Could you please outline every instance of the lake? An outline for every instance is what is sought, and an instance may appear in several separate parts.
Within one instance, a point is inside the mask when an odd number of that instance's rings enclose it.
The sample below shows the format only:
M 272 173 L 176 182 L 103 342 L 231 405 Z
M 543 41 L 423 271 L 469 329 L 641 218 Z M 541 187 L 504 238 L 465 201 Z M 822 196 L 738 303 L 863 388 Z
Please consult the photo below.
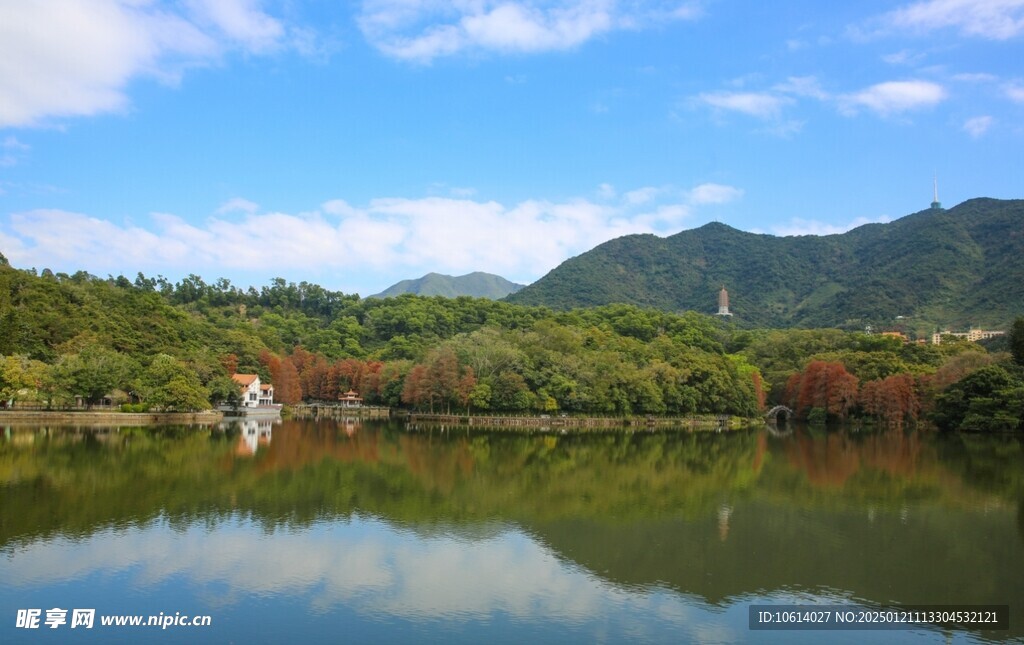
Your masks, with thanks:
M 723 433 L 505 434 L 436 427 L 409 433 L 394 422 L 283 421 L 229 425 L 224 429 L 170 427 L 73 429 L 25 426 L 5 427 L 0 442 L 0 643 L 80 642 L 235 643 L 312 642 L 847 642 L 1024 642 L 1024 448 L 1019 437 L 950 436 L 904 431 L 753 430 Z M 925 627 L 884 631 L 750 631 L 751 605 L 853 605 L 861 609 L 913 605 L 1009 605 L 1009 630 Z M 121 626 L 100 624 L 116 616 L 157 616 L 163 622 L 209 615 L 209 625 Z M 80 612 L 94 609 L 93 628 Z

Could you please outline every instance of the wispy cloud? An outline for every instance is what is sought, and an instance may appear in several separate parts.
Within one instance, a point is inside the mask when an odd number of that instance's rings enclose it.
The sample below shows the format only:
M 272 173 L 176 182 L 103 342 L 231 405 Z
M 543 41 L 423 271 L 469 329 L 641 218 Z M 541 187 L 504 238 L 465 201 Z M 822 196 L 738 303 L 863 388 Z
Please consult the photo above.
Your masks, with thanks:
M 883 116 L 889 116 L 915 110 L 934 106 L 947 98 L 947 92 L 942 86 L 929 81 L 911 80 L 907 81 L 890 81 L 877 84 L 856 92 L 840 97 L 840 111 L 851 116 L 864 108 Z
M 779 236 L 826 235 L 841 234 L 863 225 L 875 223 L 886 223 L 892 221 L 889 216 L 884 215 L 873 218 L 859 217 L 848 223 L 836 225 L 813 220 L 798 218 L 792 218 L 787 222 L 770 227 L 769 232 Z M 763 230 L 755 230 L 751 232 L 763 233 Z
M 919 64 L 926 56 L 919 52 L 913 52 L 909 50 L 901 50 L 901 51 L 881 56 L 882 60 L 888 64 L 899 66 L 910 66 Z
M 771 93 L 745 92 L 733 92 L 723 91 L 721 92 L 703 93 L 698 96 L 698 100 L 707 105 L 720 110 L 732 111 L 767 120 L 779 118 L 783 107 L 792 103 L 791 99 Z
M 0 143 L 0 167 L 10 167 L 16 165 L 19 161 L 31 148 L 28 144 L 23 143 L 13 136 L 6 136 Z
M 988 83 L 997 81 L 999 79 L 995 75 L 987 73 L 959 73 L 953 75 L 951 78 L 956 81 L 970 83 Z
M 953 29 L 965 36 L 977 37 L 994 40 L 1006 40 L 1024 34 L 1024 0 L 926 0 L 909 4 L 880 16 L 874 22 L 874 31 L 884 32 L 901 31 L 928 32 L 941 29 Z
M 713 204 L 723 204 L 738 200 L 743 196 L 744 190 L 731 186 L 713 183 L 706 183 L 697 186 L 689 192 L 689 198 L 690 202 L 696 205 Z
M 387 55 L 400 59 L 428 63 L 436 58 L 468 51 L 488 51 L 506 53 L 531 53 L 574 48 L 594 38 L 616 30 L 645 28 L 662 22 L 697 18 L 700 13 L 700 3 L 661 1 L 641 3 L 612 0 L 500 1 L 490 0 L 458 0 L 451 2 L 411 2 L 407 0 L 364 0 L 356 21 L 368 42 Z
M 292 32 L 284 23 L 263 11 L 258 0 L 218 0 L 214 2 L 195 0 L 169 4 L 123 0 L 41 0 L 30 2 L 11 2 L 0 5 L 0 127 L 34 126 L 55 119 L 124 110 L 129 102 L 125 90 L 133 79 L 148 76 L 173 85 L 189 67 L 213 64 L 229 52 L 264 54 L 289 46 Z
M 535 279 L 567 258 L 613 238 L 632 233 L 668 234 L 679 231 L 697 207 L 737 200 L 744 191 L 730 186 L 704 183 L 691 189 L 645 188 L 625 192 L 614 201 L 593 201 L 582 198 L 559 201 L 527 200 L 512 205 L 455 197 L 379 198 L 359 207 L 334 199 L 307 213 L 261 212 L 255 203 L 238 197 L 222 205 L 213 217 L 196 224 L 171 214 L 151 214 L 146 224 L 122 224 L 76 212 L 40 209 L 10 215 L 8 225 L 0 224 L 0 249 L 15 266 L 48 266 L 58 271 L 83 269 L 101 274 L 139 271 L 185 274 L 196 271 L 241 272 L 257 268 L 270 274 L 344 272 L 358 289 L 379 289 L 380 284 L 354 284 L 359 272 L 396 272 L 408 275 L 437 271 L 457 273 L 484 270 L 523 280 Z
M 830 94 L 823 89 L 818 79 L 813 76 L 792 77 L 787 78 L 784 82 L 777 84 L 773 87 L 774 91 L 782 94 L 800 97 L 805 97 L 823 101 L 831 99 Z
M 822 102 L 831 100 L 831 95 L 823 89 L 817 78 L 812 76 L 795 77 L 794 75 L 764 91 L 726 91 L 702 93 L 695 98 L 696 102 L 711 107 L 717 112 L 734 112 L 757 118 L 767 123 L 757 131 L 784 138 L 788 138 L 800 132 L 804 124 L 804 120 L 788 118 L 786 112 L 797 105 L 800 99 L 811 99 Z
M 234 212 L 242 212 L 252 214 L 259 210 L 258 204 L 243 198 L 237 197 L 229 200 L 217 209 L 216 214 L 224 214 Z
M 281 45 L 286 33 L 284 25 L 278 20 L 271 17 L 262 11 L 259 0 L 187 0 L 186 4 L 193 22 L 202 27 L 212 27 L 232 41 L 241 45 L 246 51 L 257 53 L 275 49 Z
M 979 138 L 985 134 L 990 128 L 994 122 L 993 117 L 985 115 L 967 119 L 963 125 L 963 129 L 973 138 Z
M 1004 86 L 1004 90 L 1007 97 L 1011 100 L 1018 103 L 1024 103 L 1024 85 L 1014 83 Z

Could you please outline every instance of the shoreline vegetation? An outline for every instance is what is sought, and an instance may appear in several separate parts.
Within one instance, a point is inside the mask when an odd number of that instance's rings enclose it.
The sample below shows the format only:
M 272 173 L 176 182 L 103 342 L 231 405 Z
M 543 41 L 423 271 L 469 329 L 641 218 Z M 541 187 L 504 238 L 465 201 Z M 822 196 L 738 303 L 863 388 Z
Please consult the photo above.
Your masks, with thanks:
M 697 415 L 685 417 L 630 416 L 626 417 L 599 417 L 577 416 L 553 417 L 549 415 L 529 416 L 505 415 L 471 415 L 410 413 L 407 418 L 408 429 L 415 432 L 419 430 L 422 423 L 432 427 L 440 425 L 493 430 L 531 431 L 535 430 L 568 433 L 603 432 L 618 430 L 628 432 L 643 430 L 651 431 L 673 429 L 693 431 L 698 430 L 716 431 L 744 429 L 763 424 L 763 418 L 746 418 L 727 415 Z
M 1007 334 L 992 342 L 978 343 L 947 337 L 934 344 L 899 333 L 821 329 L 748 329 L 742 320 L 616 304 L 566 310 L 481 299 L 405 296 L 373 300 L 277 279 L 264 288 L 243 290 L 222 279 L 210 285 L 194 274 L 174 285 L 162 277 L 108 277 L 13 269 L 0 258 L 0 407 L 63 410 L 111 405 L 149 420 L 168 413 L 192 414 L 223 403 L 237 404 L 240 391 L 231 374 L 258 374 L 261 382 L 274 384 L 275 401 L 291 408 L 326 401 L 328 409 L 351 391 L 367 406 L 413 414 L 455 413 L 456 417 L 538 417 L 531 425 L 556 427 L 562 418 L 635 419 L 643 426 L 651 419 L 756 418 L 778 403 L 790 408 L 794 419 L 819 424 L 857 419 L 896 426 L 930 422 L 941 430 L 1020 431 L 1024 425 L 1024 318 L 1006 322 Z
M 664 417 L 644 416 L 612 417 L 524 415 L 433 414 L 402 411 L 395 412 L 382 408 L 365 408 L 320 415 L 298 412 L 294 409 L 284 411 L 283 418 L 323 420 L 361 419 L 395 419 L 404 422 L 407 431 L 418 432 L 424 424 L 430 427 L 451 425 L 492 430 L 524 430 L 559 431 L 566 433 L 651 430 L 674 429 L 692 431 L 716 431 L 746 429 L 763 423 L 763 418 L 746 418 L 727 415 L 696 415 L 685 417 Z M 86 410 L 41 411 L 37 410 L 0 410 L 0 425 L 45 423 L 59 425 L 89 426 L 124 425 L 211 425 L 224 421 L 245 421 L 247 417 L 234 417 L 218 411 L 146 413 Z

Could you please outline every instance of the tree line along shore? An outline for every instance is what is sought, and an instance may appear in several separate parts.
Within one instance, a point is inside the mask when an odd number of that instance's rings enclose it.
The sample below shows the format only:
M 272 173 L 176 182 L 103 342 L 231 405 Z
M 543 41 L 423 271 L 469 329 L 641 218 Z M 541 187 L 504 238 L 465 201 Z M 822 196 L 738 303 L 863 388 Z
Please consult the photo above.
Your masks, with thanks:
M 1009 335 L 990 343 L 950 342 L 939 345 L 907 343 L 896 337 L 831 329 L 744 329 L 741 323 L 690 312 L 672 313 L 626 304 L 563 311 L 483 299 L 405 296 L 374 300 L 277 279 L 267 286 L 243 290 L 222 279 L 210 285 L 195 275 L 173 284 L 160 277 L 107 277 L 15 269 L 0 261 L 0 398 L 6 407 L 86 408 L 111 397 L 125 410 L 139 413 L 204 410 L 238 395 L 233 373 L 254 373 L 273 385 L 278 402 L 334 401 L 351 389 L 369 405 L 436 413 L 619 416 L 726 415 L 753 419 L 774 403 L 789 405 L 801 419 L 822 420 L 861 417 L 894 425 L 929 420 L 942 429 L 1018 430 L 1024 413 L 1024 318 L 1008 322 Z

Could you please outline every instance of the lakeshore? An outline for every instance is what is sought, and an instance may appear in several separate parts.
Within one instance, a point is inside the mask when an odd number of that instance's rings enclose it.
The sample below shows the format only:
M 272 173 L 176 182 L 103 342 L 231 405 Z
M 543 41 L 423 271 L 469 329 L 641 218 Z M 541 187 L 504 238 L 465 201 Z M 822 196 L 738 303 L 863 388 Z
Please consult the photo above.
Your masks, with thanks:
M 470 427 L 499 431 L 557 431 L 573 433 L 670 429 L 709 431 L 736 430 L 756 426 L 762 419 L 749 419 L 726 415 L 696 415 L 684 417 L 662 417 L 644 416 L 622 417 L 590 417 L 535 415 L 531 416 L 434 414 L 392 410 L 382 407 L 344 408 L 330 406 L 300 405 L 288 408 L 287 416 L 298 419 L 332 419 L 349 417 L 363 419 L 387 419 L 391 417 L 403 421 L 408 430 L 417 431 L 420 424 Z M 234 418 L 221 411 L 136 413 L 107 411 L 69 410 L 51 411 L 29 410 L 0 410 L 0 425 L 35 425 L 39 424 L 100 427 L 114 425 L 211 425 Z
M 634 416 L 626 417 L 553 416 L 547 415 L 532 416 L 462 415 L 417 413 L 408 413 L 407 419 L 410 429 L 416 430 L 420 423 L 486 428 L 496 430 L 509 430 L 579 432 L 605 432 L 615 430 L 624 430 L 628 431 L 666 429 L 707 430 L 712 431 L 735 430 L 760 424 L 763 420 L 724 415 L 694 415 L 683 417 Z
M 224 420 L 224 414 L 218 411 L 135 413 L 107 411 L 74 411 L 6 410 L 0 412 L 0 425 L 31 424 L 90 426 L 169 424 L 212 425 Z

